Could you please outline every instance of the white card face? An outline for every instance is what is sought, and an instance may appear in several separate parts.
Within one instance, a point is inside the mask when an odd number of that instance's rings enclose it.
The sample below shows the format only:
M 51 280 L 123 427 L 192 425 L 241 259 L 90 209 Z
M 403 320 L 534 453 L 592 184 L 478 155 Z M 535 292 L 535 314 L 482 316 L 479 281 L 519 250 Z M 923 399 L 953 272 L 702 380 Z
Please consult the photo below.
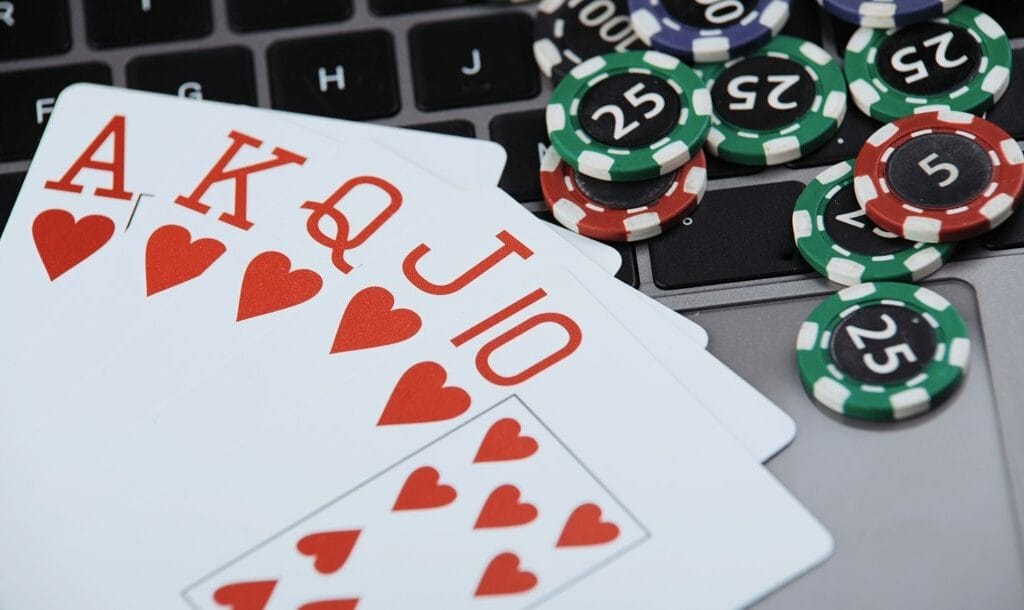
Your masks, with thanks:
M 449 224 L 442 219 L 441 228 L 419 227 L 439 244 L 411 264 L 380 260 L 363 267 L 374 286 L 392 292 L 391 316 L 423 312 L 425 303 L 441 304 L 441 318 L 423 319 L 422 331 L 382 346 L 380 333 L 412 328 L 408 323 L 377 325 L 378 317 L 349 316 L 342 342 L 345 352 L 360 355 L 361 369 L 323 352 L 315 370 L 284 358 L 295 370 L 228 367 L 215 375 L 235 377 L 226 394 L 199 392 L 154 411 L 142 403 L 134 413 L 103 422 L 102 444 L 91 430 L 60 421 L 38 437 L 47 441 L 25 446 L 0 476 L 16 502 L 0 505 L 0 563 L 10 584 L 4 601 L 17 608 L 123 608 L 144 596 L 152 608 L 180 606 L 183 591 L 212 608 L 209 597 L 233 582 L 267 581 L 274 554 L 223 573 L 230 562 L 309 519 L 312 514 L 398 464 L 392 475 L 329 514 L 380 525 L 387 521 L 362 511 L 394 492 L 394 482 L 434 463 L 442 484 L 456 487 L 473 478 L 473 463 L 452 458 L 474 443 L 457 442 L 429 452 L 430 464 L 407 458 L 516 394 L 543 426 L 576 460 L 560 456 L 549 474 L 565 483 L 527 497 L 536 508 L 553 511 L 552 524 L 564 521 L 569 507 L 596 504 L 590 521 L 614 523 L 625 542 L 579 553 L 580 561 L 565 563 L 557 549 L 556 525 L 533 522 L 506 545 L 477 547 L 471 522 L 444 550 L 459 567 L 445 571 L 452 579 L 429 589 L 428 607 L 522 607 L 542 599 L 555 607 L 622 608 L 634 597 L 644 607 L 728 608 L 747 604 L 823 559 L 832 549 L 829 536 L 605 310 L 557 266 L 526 261 L 480 277 L 456 292 L 445 292 L 478 245 L 493 240 L 489 233 L 439 235 Z M 289 603 L 361 597 L 360 608 L 395 607 L 371 601 L 396 583 L 378 570 L 344 587 L 286 588 Z M 239 400 L 236 390 L 267 377 L 270 391 L 250 403 Z M 40 589 L 31 576 L 44 569 L 63 586 Z M 314 299 L 302 322 L 320 319 L 315 307 L 330 312 L 329 301 Z M 407 542 L 412 550 L 432 539 L 426 524 Z M 523 494 L 533 480 L 524 473 L 507 477 Z M 192 586 L 214 573 L 226 576 L 214 589 Z M 294 574 L 292 554 L 280 556 L 281 578 Z M 476 501 L 498 478 L 469 486 Z M 63 474 L 44 487 L 35 483 L 55 469 Z M 499 555 L 501 577 L 484 578 Z M 614 374 L 593 374 L 608 368 L 608 354 L 615 354 Z M 369 558 L 386 562 L 387 543 Z M 547 467 L 538 489 L 550 484 Z M 336 315 L 324 331 L 334 335 Z M 441 529 L 457 527 L 458 514 Z
M 420 605 L 450 608 L 497 607 L 521 608 L 549 598 L 645 540 L 650 534 L 586 466 L 519 398 L 513 395 L 356 486 L 287 529 L 272 536 L 186 589 L 184 595 L 194 607 L 216 609 L 250 596 L 266 595 L 266 610 L 282 610 L 349 601 L 353 607 L 399 608 L 415 598 Z

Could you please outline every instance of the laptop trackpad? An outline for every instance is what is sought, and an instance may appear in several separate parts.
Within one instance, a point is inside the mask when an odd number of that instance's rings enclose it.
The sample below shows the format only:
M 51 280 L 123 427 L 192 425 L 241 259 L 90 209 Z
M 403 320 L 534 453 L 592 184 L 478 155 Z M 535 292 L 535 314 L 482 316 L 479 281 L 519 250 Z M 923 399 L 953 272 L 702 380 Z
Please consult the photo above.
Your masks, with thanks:
M 944 405 L 920 417 L 894 424 L 874 424 L 846 418 L 814 404 L 800 385 L 793 346 L 800 324 L 824 296 L 705 311 L 696 318 L 710 333 L 712 351 L 790 414 L 799 425 L 796 440 L 767 466 L 834 534 L 837 551 L 824 565 L 763 601 L 758 608 L 819 608 L 842 609 L 925 607 L 933 610 L 971 608 L 1024 608 L 1024 563 L 989 372 L 974 290 L 964 282 L 927 282 L 927 286 L 949 299 L 969 324 L 973 346 L 970 369 L 963 385 Z

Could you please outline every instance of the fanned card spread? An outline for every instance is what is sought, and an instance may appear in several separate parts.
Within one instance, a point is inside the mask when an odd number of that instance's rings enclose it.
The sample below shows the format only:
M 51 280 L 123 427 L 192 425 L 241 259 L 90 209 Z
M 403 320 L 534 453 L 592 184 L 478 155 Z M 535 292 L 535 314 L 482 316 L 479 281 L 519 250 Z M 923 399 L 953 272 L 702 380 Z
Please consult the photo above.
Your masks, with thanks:
M 616 280 L 615 250 L 544 224 L 495 186 L 505 159 L 500 147 L 486 142 L 77 84 L 61 94 L 0 243 L 0 590 L 0 607 L 16 609 L 364 610 L 398 608 L 735 608 L 750 604 L 826 559 L 832 537 L 760 464 L 787 445 L 797 431 L 789 417 L 705 350 L 707 336 L 699 326 Z

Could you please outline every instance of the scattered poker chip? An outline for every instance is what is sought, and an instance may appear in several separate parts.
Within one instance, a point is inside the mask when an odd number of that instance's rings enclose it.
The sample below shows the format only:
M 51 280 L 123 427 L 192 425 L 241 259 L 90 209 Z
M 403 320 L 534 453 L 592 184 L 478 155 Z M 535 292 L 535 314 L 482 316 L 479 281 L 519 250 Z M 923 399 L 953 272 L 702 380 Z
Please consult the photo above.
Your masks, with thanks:
M 653 237 L 678 222 L 695 208 L 703 197 L 707 183 L 706 158 L 700 150 L 689 163 L 669 174 L 637 182 L 606 182 L 579 174 L 563 161 L 554 148 L 548 148 L 541 166 L 540 180 L 546 203 L 557 221 L 574 232 L 604 241 L 636 241 Z
M 816 307 L 800 328 L 796 346 L 797 360 L 801 378 L 808 393 L 821 404 L 841 414 L 859 419 L 887 421 L 903 419 L 926 412 L 938 404 L 955 389 L 965 374 L 970 354 L 970 340 L 965 322 L 949 302 L 933 291 L 910 284 L 882 282 L 862 284 L 844 289 L 829 297 Z
M 722 62 L 756 48 L 778 34 L 786 24 L 790 13 L 790 0 L 628 0 L 630 13 L 635 31 L 645 43 L 655 48 L 696 63 Z
M 944 17 L 890 31 L 862 28 L 856 31 L 847 44 L 844 59 L 846 75 L 854 102 L 866 114 L 885 123 L 912 114 L 921 107 L 937 108 L 942 107 L 968 112 L 982 112 L 1001 98 L 1009 86 L 1012 62 L 1012 52 L 1008 37 L 996 21 L 986 14 L 963 5 Z
M 557 82 L 576 65 L 592 57 L 605 54 L 646 48 L 633 29 L 625 0 L 541 0 L 535 20 L 533 52 L 538 66 L 543 73 Z
M 834 165 L 821 173 L 809 183 L 797 201 L 792 218 L 793 231 L 797 247 L 804 259 L 819 273 L 837 283 L 850 286 L 866 282 L 891 281 L 917 281 L 935 272 L 950 258 L 956 247 L 952 244 L 931 244 L 907 241 L 879 228 L 867 218 L 857 202 L 853 189 L 854 177 L 853 160 Z
M 552 145 L 566 162 L 582 174 L 607 181 L 637 181 L 666 174 L 684 165 L 705 141 L 710 126 L 711 101 L 703 80 L 678 59 L 656 51 L 629 51 L 598 56 L 585 61 L 571 70 L 553 90 L 546 112 L 547 131 Z
M 724 63 L 701 67 L 698 71 L 704 78 L 711 93 L 713 116 L 707 143 L 710 154 L 735 163 L 760 166 L 781 164 L 799 158 L 824 144 L 838 129 L 845 116 L 847 107 L 846 83 L 839 65 L 824 49 L 810 42 L 787 36 L 778 36 L 751 54 Z
M 817 0 L 819 5 L 833 16 L 849 23 L 869 28 L 893 28 L 916 23 L 940 16 L 958 6 L 964 0 Z
M 995 125 L 975 115 L 947 110 L 938 110 L 919 113 L 885 125 L 868 139 L 856 158 L 854 185 L 856 197 L 860 205 L 875 224 L 908 240 L 933 243 L 963 240 L 982 234 L 999 225 L 1010 217 L 1024 188 L 1024 154 L 1011 136 Z

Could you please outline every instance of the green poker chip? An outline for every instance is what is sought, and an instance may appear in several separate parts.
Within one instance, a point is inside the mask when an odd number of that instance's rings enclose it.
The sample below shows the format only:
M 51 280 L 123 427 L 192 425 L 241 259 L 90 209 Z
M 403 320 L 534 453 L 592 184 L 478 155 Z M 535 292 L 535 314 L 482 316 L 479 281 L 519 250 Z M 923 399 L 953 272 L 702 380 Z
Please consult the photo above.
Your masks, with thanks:
M 844 415 L 859 419 L 882 421 L 902 420 L 928 411 L 952 393 L 966 373 L 970 352 L 970 342 L 965 322 L 948 301 L 929 289 L 909 284 L 881 282 L 862 284 L 844 289 L 826 299 L 815 308 L 800 328 L 796 345 L 797 361 L 802 382 L 809 395 L 824 406 Z
M 688 162 L 705 141 L 711 121 L 710 98 L 702 80 L 677 58 L 655 51 L 630 51 L 594 57 L 574 67 L 559 83 L 552 93 L 546 112 L 547 131 L 552 145 L 565 162 L 582 174 L 607 181 L 638 181 L 670 173 Z
M 954 243 L 932 244 L 908 241 L 877 227 L 859 205 L 854 192 L 854 164 L 852 160 L 834 165 L 818 175 L 805 188 L 796 203 L 792 218 L 793 233 L 798 250 L 811 267 L 832 281 L 848 286 L 867 282 L 890 281 L 918 281 L 939 269 L 954 254 Z
M 730 162 L 754 166 L 777 165 L 794 160 L 820 147 L 834 135 L 845 117 L 847 106 L 846 82 L 841 69 L 828 52 L 811 42 L 788 36 L 777 36 L 754 52 L 721 64 L 702 66 L 700 70 L 711 92 L 713 115 L 707 146 L 710 153 Z
M 844 57 L 845 71 L 854 103 L 866 114 L 883 122 L 890 122 L 909 115 L 922 108 L 942 108 L 977 113 L 986 110 L 1002 97 L 1011 81 L 1012 53 L 1009 39 L 1000 25 L 988 15 L 968 6 L 961 6 L 942 17 L 889 31 L 867 28 L 858 28 L 847 44 Z

